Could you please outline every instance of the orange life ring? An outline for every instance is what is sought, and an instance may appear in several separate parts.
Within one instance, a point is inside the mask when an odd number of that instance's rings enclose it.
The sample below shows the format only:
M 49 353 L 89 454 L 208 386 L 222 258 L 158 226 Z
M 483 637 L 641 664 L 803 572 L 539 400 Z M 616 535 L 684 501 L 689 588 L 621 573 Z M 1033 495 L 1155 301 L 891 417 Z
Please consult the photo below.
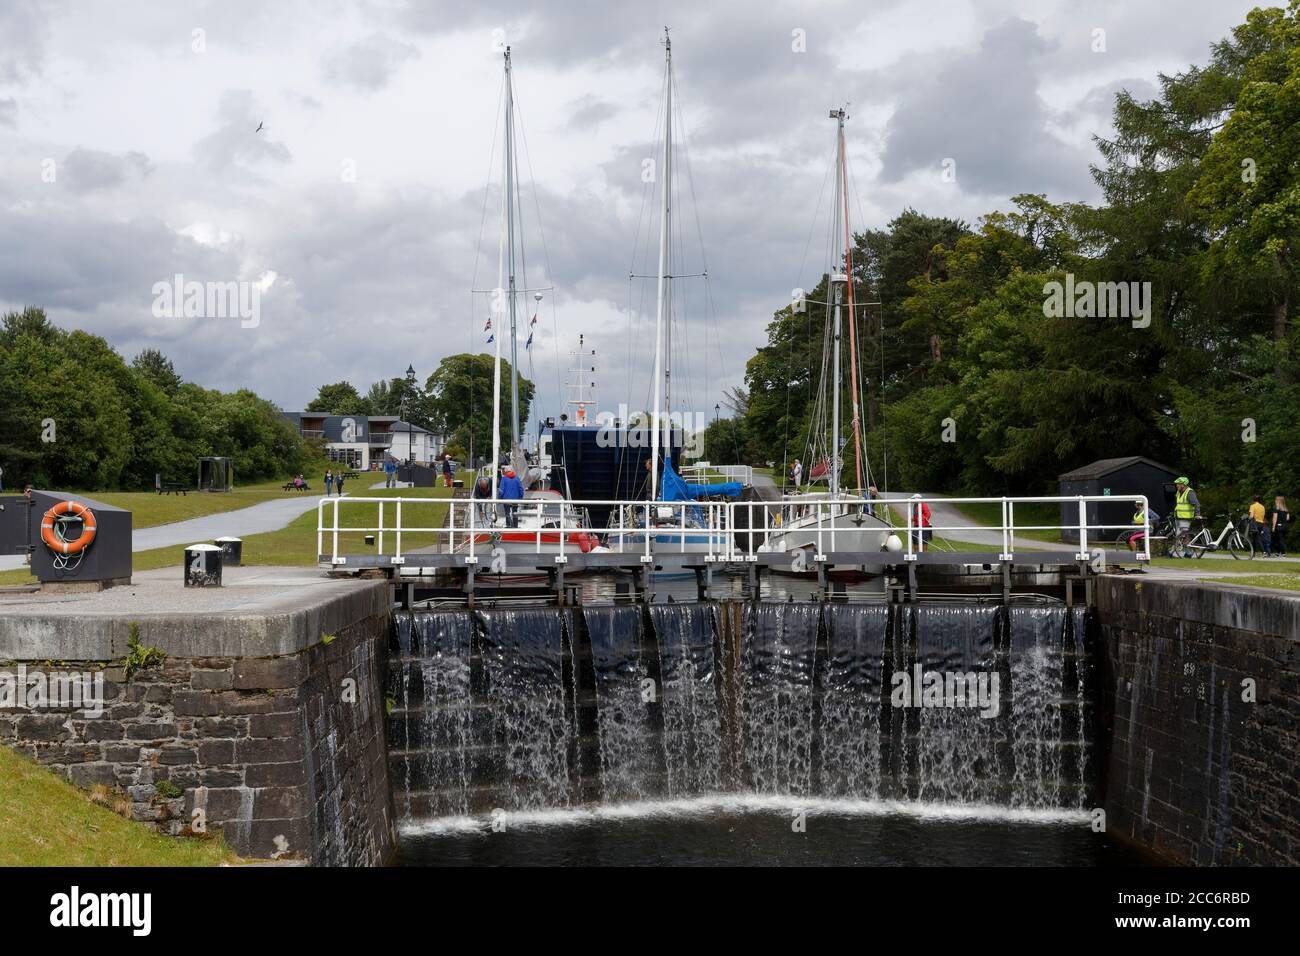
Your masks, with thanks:
M 97 524 L 94 514 L 87 506 L 75 501 L 67 500 L 56 504 L 46 511 L 42 519 L 41 530 L 42 541 L 53 551 L 63 555 L 76 555 L 88 548 L 96 536 Z M 82 520 L 83 528 L 80 537 L 70 542 L 61 540 L 55 532 L 55 519 L 61 515 L 74 515 Z

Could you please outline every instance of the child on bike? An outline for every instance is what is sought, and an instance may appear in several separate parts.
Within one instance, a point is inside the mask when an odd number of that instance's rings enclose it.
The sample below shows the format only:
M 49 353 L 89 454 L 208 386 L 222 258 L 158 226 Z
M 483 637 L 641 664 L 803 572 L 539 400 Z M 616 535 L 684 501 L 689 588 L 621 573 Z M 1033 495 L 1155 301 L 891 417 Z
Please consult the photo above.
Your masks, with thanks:
M 1130 551 L 1136 552 L 1138 548 L 1146 539 L 1146 529 L 1148 525 L 1153 526 L 1158 522 L 1159 516 L 1141 499 L 1135 501 L 1135 513 L 1133 517 L 1133 524 L 1137 526 L 1137 530 L 1128 535 L 1128 544 Z

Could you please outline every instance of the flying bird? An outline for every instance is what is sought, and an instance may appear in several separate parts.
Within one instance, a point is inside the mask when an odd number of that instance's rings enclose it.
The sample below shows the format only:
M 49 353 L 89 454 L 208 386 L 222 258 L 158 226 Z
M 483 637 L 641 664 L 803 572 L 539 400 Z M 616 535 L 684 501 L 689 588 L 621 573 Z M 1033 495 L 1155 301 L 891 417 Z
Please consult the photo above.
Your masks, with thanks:
M 259 125 L 255 131 L 255 133 L 259 133 L 263 130 L 264 126 L 264 122 L 259 122 Z

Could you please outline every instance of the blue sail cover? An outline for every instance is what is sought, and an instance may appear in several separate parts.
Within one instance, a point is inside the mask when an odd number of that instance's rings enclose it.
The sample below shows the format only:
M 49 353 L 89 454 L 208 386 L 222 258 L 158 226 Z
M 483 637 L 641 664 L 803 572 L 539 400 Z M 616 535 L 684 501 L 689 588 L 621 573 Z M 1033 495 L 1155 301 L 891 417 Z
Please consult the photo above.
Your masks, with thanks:
M 739 497 L 743 491 L 743 487 L 740 483 L 734 482 L 703 484 L 687 483 L 673 468 L 670 459 L 664 458 L 660 500 L 667 502 L 693 500 L 702 496 L 723 495 L 729 497 Z

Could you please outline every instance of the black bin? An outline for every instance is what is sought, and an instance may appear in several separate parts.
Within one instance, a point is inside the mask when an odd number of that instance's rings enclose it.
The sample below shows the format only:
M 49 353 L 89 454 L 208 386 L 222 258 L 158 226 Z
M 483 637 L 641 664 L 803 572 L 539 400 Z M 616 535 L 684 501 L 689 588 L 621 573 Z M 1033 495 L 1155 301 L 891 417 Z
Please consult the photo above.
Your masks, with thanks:
M 242 562 L 242 538 L 226 536 L 216 539 L 215 544 L 222 550 L 223 566 L 240 567 Z
M 186 547 L 185 553 L 184 587 L 221 587 L 223 551 L 220 547 L 210 544 L 197 544 Z

